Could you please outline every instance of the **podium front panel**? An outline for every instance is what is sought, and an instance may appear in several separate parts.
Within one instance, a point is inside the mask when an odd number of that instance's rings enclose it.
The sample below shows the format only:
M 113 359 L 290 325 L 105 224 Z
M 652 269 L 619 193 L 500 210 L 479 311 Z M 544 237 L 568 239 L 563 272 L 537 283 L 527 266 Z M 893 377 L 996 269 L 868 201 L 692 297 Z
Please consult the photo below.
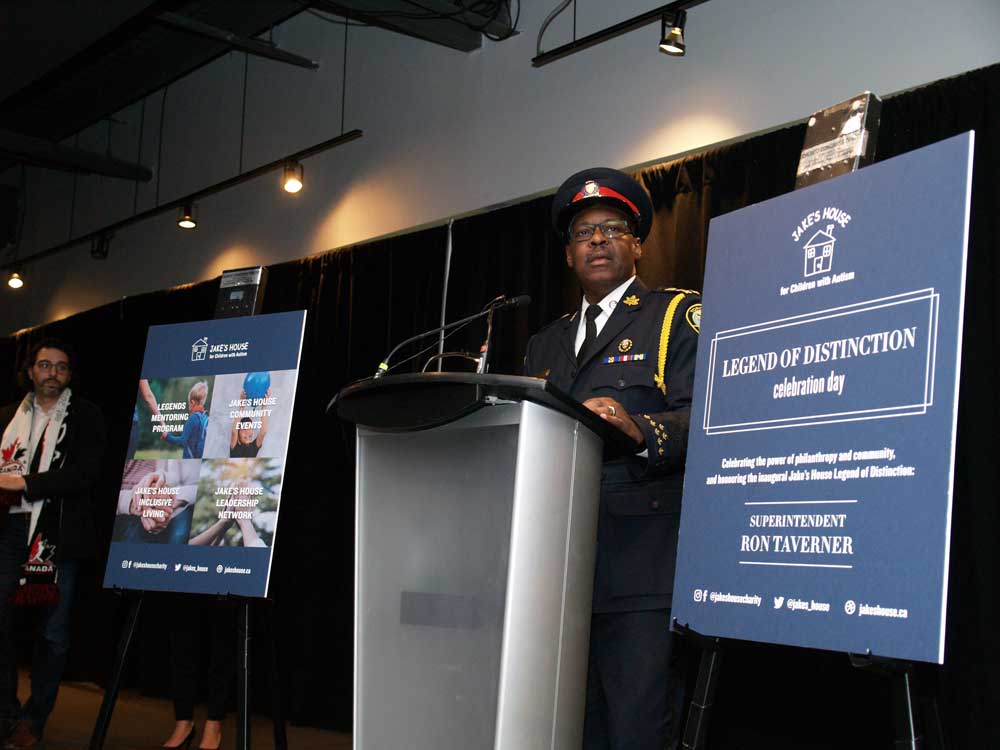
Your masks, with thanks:
M 358 479 L 358 558 L 358 664 L 356 748 L 490 748 L 493 743 L 517 441 L 517 406 L 478 411 L 470 420 L 431 430 L 392 434 L 359 432 Z
M 388 433 L 358 428 L 354 747 L 359 750 L 433 750 L 578 748 L 582 725 L 601 450 L 600 439 L 571 418 L 526 401 L 488 406 L 452 423 L 428 430 Z

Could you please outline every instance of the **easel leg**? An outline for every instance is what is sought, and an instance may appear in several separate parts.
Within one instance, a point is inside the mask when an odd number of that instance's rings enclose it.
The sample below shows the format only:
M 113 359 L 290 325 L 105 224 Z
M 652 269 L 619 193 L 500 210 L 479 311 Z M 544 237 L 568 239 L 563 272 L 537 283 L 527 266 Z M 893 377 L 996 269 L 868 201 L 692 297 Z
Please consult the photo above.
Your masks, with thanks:
M 142 591 L 138 591 L 130 597 L 130 604 L 121 636 L 119 641 L 112 673 L 95 723 L 90 742 L 90 750 L 102 750 L 120 689 L 121 681 L 128 652 L 135 630 L 142 602 Z
M 921 727 L 919 721 L 919 714 L 916 706 L 912 682 L 912 674 L 909 669 L 905 669 L 891 676 L 892 682 L 894 721 L 896 730 L 896 739 L 893 746 L 899 750 L 923 750 L 925 744 Z
M 701 750 L 705 747 L 711 710 L 717 685 L 721 659 L 720 639 L 713 639 L 705 642 L 702 651 L 696 688 L 692 696 L 687 718 L 682 746 L 686 750 Z
M 935 724 L 935 732 L 928 745 L 928 739 L 925 734 L 923 720 L 927 707 L 921 710 L 921 701 L 915 687 L 915 670 L 912 664 L 899 660 L 865 654 L 849 654 L 851 664 L 857 668 L 869 669 L 888 678 L 891 686 L 893 720 L 895 731 L 895 739 L 892 746 L 898 750 L 928 750 L 932 747 L 943 747 L 943 739 L 939 725 L 936 721 L 936 706 L 933 700 L 929 700 L 931 719 Z
M 238 703 L 236 735 L 236 750 L 250 750 L 250 717 L 249 694 L 250 668 L 250 602 L 241 600 L 238 607 L 238 650 L 237 699 Z
M 287 750 L 287 737 L 281 686 L 282 682 L 280 669 L 279 642 L 279 631 L 276 612 L 276 604 L 271 602 L 268 609 L 270 629 L 269 638 L 271 654 L 272 716 L 275 750 Z

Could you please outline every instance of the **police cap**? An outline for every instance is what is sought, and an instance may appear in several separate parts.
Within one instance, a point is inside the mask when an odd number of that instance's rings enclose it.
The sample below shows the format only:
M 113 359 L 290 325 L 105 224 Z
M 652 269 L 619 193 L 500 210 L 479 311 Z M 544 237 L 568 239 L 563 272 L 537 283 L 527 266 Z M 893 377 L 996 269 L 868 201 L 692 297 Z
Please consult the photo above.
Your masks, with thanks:
M 623 212 L 632 219 L 636 235 L 641 240 L 645 240 L 651 228 L 653 210 L 650 198 L 645 189 L 629 175 L 611 168 L 596 167 L 581 171 L 568 178 L 560 187 L 554 197 L 552 207 L 552 219 L 554 227 L 565 238 L 572 217 L 581 210 L 597 205 L 609 205 Z

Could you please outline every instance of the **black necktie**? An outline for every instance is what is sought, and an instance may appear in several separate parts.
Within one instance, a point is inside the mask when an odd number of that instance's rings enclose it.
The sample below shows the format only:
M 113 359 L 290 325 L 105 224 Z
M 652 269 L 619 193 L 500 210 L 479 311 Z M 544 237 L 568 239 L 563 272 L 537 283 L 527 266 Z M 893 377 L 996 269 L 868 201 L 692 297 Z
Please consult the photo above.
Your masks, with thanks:
M 577 355 L 577 363 L 579 367 L 583 363 L 597 336 L 596 319 L 602 312 L 600 305 L 592 304 L 585 311 L 586 324 L 585 333 L 585 338 Z

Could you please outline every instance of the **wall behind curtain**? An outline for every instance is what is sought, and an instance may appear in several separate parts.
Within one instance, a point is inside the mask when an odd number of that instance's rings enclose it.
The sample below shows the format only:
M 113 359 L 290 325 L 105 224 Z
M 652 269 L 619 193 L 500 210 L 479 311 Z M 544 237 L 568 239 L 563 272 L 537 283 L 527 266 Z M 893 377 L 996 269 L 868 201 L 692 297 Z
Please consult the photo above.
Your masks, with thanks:
M 282 534 L 275 553 L 274 606 L 257 608 L 256 703 L 266 710 L 272 682 L 268 642 L 276 641 L 280 654 L 279 684 L 293 720 L 348 729 L 351 711 L 353 544 L 353 443 L 350 429 L 322 415 L 327 400 L 345 383 L 370 374 L 393 343 L 438 323 L 443 287 L 446 229 L 441 227 L 271 267 L 264 312 L 307 308 L 309 312 L 283 499 Z M 961 392 L 946 666 L 919 669 L 924 694 L 936 697 L 950 747 L 996 746 L 1000 651 L 995 634 L 998 561 L 994 541 L 1000 534 L 995 495 L 998 416 L 996 330 L 1000 306 L 994 293 L 1000 170 L 1000 66 L 993 66 L 896 96 L 884 103 L 878 158 L 886 158 L 975 127 L 977 134 L 964 358 Z M 889 680 L 849 665 L 846 655 L 734 642 L 728 646 L 712 726 L 712 747 L 828 748 L 886 746 L 892 739 Z M 796 126 L 637 172 L 651 193 L 658 214 L 639 271 L 649 284 L 701 288 L 710 218 L 791 190 L 805 128 Z M 530 333 L 579 304 L 579 292 L 548 222 L 550 199 L 540 198 L 455 222 L 447 314 L 449 320 L 474 312 L 496 294 L 530 294 L 534 305 L 498 316 L 493 372 L 517 372 Z M 209 283 L 126 299 L 0 342 L 0 351 L 23 351 L 41 335 L 56 334 L 75 342 L 82 351 L 80 390 L 105 408 L 112 434 L 100 492 L 107 509 L 102 532 L 108 537 L 147 325 L 212 317 L 216 285 Z M 105 606 L 77 610 L 76 629 L 93 646 L 73 651 L 72 676 L 101 680 L 106 675 L 121 610 L 113 594 L 102 593 Z M 129 679 L 151 694 L 165 692 L 167 656 L 159 645 L 161 619 L 170 613 L 166 597 L 149 597 Z M 476 349 L 482 336 L 481 325 L 449 339 L 447 349 Z M 689 645 L 682 655 L 694 668 L 697 649 Z

